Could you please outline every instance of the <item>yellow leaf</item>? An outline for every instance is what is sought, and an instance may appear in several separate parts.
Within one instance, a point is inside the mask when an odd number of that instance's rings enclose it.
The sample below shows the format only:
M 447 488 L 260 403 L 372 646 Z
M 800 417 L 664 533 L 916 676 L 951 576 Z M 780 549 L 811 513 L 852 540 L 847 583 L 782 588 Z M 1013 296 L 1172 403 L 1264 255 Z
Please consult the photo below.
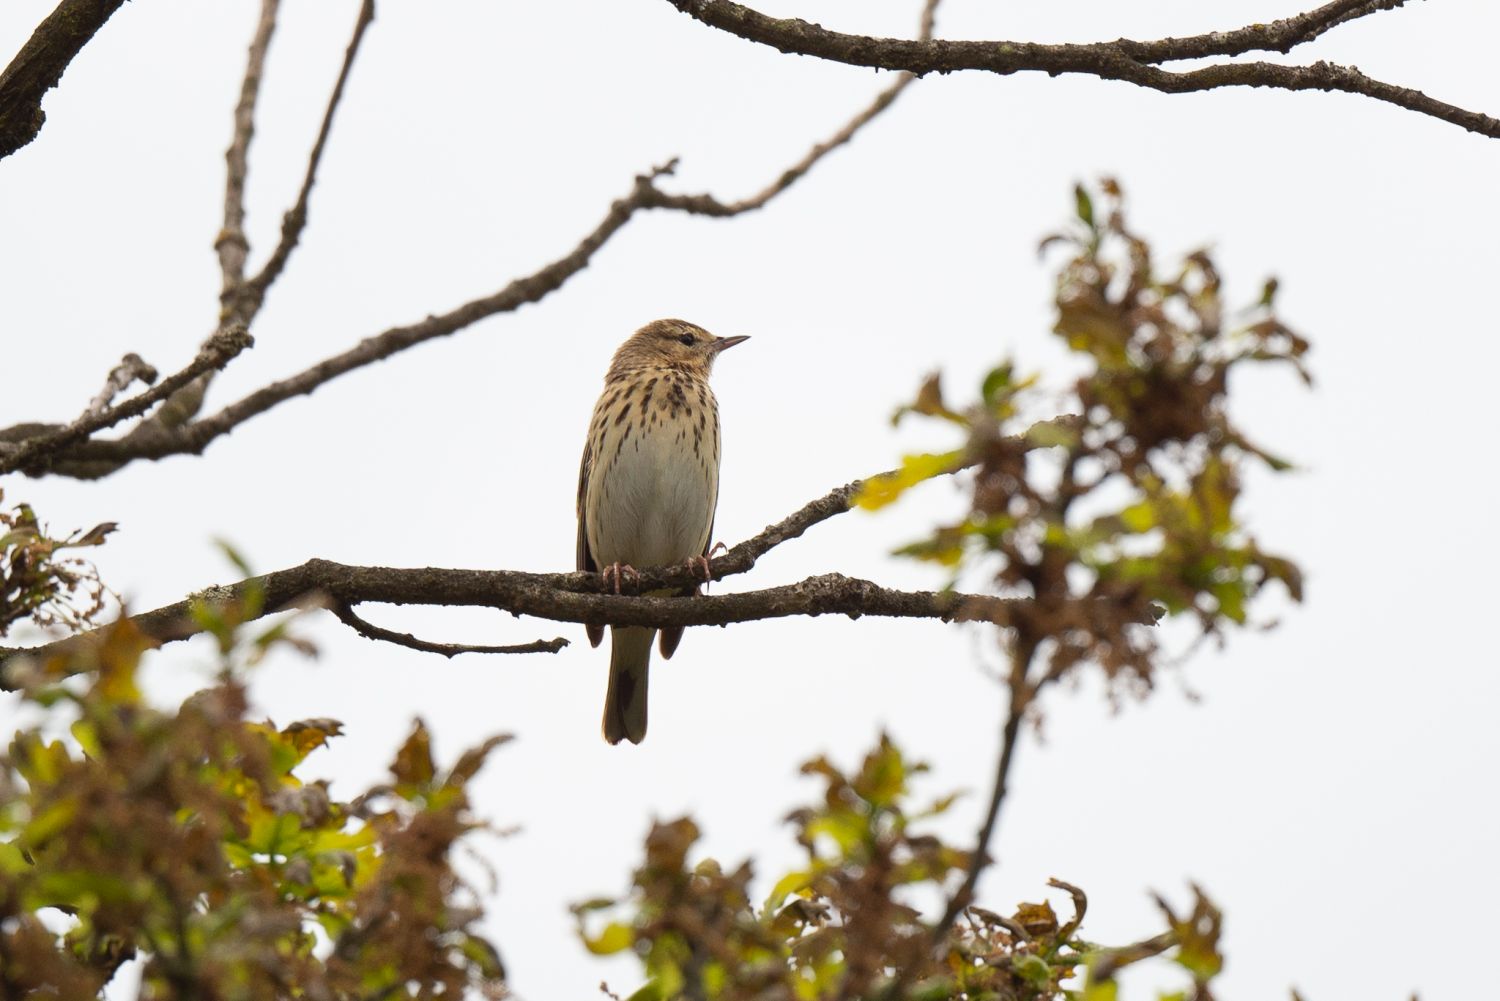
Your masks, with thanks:
M 1118 995 L 1118 987 L 1115 980 L 1111 979 L 1096 983 L 1090 983 L 1083 992 L 1081 1001 L 1117 1001 Z
M 811 878 L 811 873 L 804 871 L 794 871 L 784 876 L 776 883 L 767 899 L 765 906 L 766 910 L 773 910 L 779 907 L 788 895 L 797 893 L 809 885 Z
M 597 936 L 585 937 L 584 942 L 589 951 L 597 955 L 608 955 L 620 952 L 631 947 L 635 939 L 635 933 L 630 926 L 617 922 L 607 925 Z
M 1132 533 L 1144 533 L 1155 527 L 1157 522 L 1156 513 L 1153 505 L 1146 500 L 1138 503 L 1131 505 L 1120 512 L 1120 519 L 1124 526 Z
M 421 720 L 417 720 L 410 736 L 399 750 L 391 769 L 399 786 L 426 787 L 434 779 L 435 769 L 431 754 L 429 734 Z
M 901 468 L 894 473 L 873 477 L 863 483 L 853 499 L 853 505 L 869 510 L 876 510 L 895 501 L 909 488 L 921 482 L 951 471 L 960 460 L 961 450 L 944 453 L 927 453 L 908 455 L 903 458 Z
M 327 718 L 314 718 L 291 723 L 280 732 L 288 738 L 302 757 L 325 744 L 330 738 L 342 735 L 342 725 L 339 721 Z

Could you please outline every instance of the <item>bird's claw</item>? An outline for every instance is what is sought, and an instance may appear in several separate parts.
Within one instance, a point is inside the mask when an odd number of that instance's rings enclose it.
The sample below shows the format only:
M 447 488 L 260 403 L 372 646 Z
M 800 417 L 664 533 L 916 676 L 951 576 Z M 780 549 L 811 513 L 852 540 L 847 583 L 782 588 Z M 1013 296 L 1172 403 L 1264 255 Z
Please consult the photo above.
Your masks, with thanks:
M 727 547 L 724 543 L 720 542 L 713 545 L 706 554 L 689 557 L 685 563 L 689 568 L 697 571 L 703 578 L 706 585 L 712 582 L 712 575 L 710 562 L 714 554 L 720 551 L 727 551 Z
M 614 594 L 621 594 L 622 577 L 628 579 L 633 583 L 639 582 L 640 576 L 639 572 L 628 564 L 616 562 L 605 567 L 601 570 L 601 576 L 606 589 L 612 588 Z

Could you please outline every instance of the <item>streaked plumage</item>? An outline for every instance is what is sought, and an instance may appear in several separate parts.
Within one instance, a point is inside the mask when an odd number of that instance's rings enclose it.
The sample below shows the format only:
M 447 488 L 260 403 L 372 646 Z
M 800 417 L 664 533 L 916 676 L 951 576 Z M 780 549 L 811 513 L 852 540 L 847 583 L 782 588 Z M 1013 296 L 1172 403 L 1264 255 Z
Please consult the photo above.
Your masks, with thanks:
M 577 569 L 603 571 L 671 565 L 708 555 L 717 501 L 720 443 L 717 403 L 707 381 L 714 360 L 721 351 L 747 338 L 716 338 L 698 326 L 670 318 L 643 326 L 617 350 L 593 415 L 581 465 L 578 494 Z M 645 734 L 649 659 L 654 630 L 642 627 L 612 627 L 612 655 L 603 723 L 604 736 L 611 744 L 626 739 L 638 744 Z M 661 631 L 660 652 L 670 658 L 683 635 L 680 627 Z M 604 627 L 588 626 L 588 636 L 596 647 L 602 640 Z

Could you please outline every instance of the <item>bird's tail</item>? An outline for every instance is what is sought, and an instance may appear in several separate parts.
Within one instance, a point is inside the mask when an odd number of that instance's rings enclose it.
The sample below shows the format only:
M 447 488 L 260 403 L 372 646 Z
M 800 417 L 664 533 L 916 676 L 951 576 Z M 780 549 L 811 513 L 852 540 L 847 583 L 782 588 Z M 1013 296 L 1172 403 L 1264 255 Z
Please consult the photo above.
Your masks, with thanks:
M 611 627 L 612 647 L 609 682 L 603 717 L 603 735 L 610 744 L 616 744 L 625 739 L 638 744 L 645 736 L 647 725 L 647 696 L 650 653 L 655 630 L 641 627 Z

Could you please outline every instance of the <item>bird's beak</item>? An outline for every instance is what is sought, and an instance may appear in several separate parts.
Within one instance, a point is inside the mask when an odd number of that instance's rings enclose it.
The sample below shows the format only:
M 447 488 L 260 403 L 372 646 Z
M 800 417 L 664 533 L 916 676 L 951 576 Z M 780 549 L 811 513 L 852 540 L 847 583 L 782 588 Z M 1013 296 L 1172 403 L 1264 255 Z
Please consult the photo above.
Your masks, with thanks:
M 712 344 L 713 353 L 716 355 L 724 350 L 739 344 L 749 339 L 749 335 L 736 335 L 738 336 L 724 337 L 717 338 Z

